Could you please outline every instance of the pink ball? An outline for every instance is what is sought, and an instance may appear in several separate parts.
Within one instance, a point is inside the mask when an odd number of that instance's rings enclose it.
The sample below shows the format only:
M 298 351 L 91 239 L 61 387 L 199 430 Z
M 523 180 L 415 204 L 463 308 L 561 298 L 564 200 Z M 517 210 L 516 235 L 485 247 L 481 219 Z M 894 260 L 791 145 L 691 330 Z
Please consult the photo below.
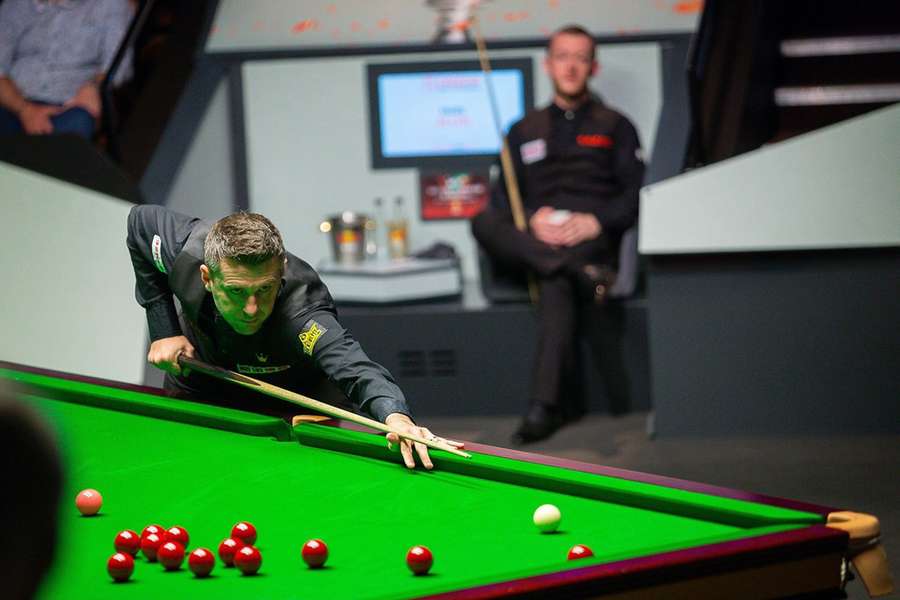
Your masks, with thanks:
M 75 504 L 80 513 L 85 516 L 91 516 L 98 513 L 102 505 L 102 496 L 97 490 L 91 489 L 84 489 L 76 497 Z

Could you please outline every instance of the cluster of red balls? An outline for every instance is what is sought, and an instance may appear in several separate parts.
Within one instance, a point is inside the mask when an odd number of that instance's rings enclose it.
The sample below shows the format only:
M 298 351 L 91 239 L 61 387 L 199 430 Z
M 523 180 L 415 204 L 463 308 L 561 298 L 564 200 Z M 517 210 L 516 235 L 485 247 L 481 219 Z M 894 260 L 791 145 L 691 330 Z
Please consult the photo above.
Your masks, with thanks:
M 134 530 L 125 530 L 118 533 L 114 540 L 115 554 L 110 557 L 107 563 L 107 570 L 112 579 L 119 582 L 128 580 L 134 572 L 134 559 L 140 550 L 149 562 L 159 562 L 166 570 L 173 571 L 181 568 L 190 539 L 187 530 L 180 526 L 174 526 L 164 530 L 160 525 L 147 525 L 139 536 Z M 241 522 L 233 526 L 231 536 L 220 546 L 219 556 L 227 566 L 235 566 L 243 573 L 250 576 L 259 570 L 262 560 L 260 552 L 253 545 L 256 540 L 256 531 L 251 523 Z M 215 556 L 211 550 L 201 547 L 193 550 L 188 557 L 188 565 L 191 572 L 198 577 L 207 577 L 215 567 Z M 222 551 L 227 542 L 231 542 L 235 547 L 230 553 Z
M 167 570 L 173 571 L 181 568 L 190 539 L 187 530 L 180 526 L 174 526 L 164 530 L 160 525 L 147 525 L 140 535 L 131 530 L 121 531 L 114 540 L 116 552 L 107 562 L 107 570 L 112 579 L 119 582 L 128 580 L 134 572 L 134 558 L 140 550 L 149 562 L 158 562 Z M 261 567 L 262 555 L 254 545 L 257 538 L 256 528 L 250 523 L 243 521 L 233 526 L 230 536 L 219 543 L 218 556 L 227 567 L 233 566 L 246 575 L 255 574 Z M 311 568 L 315 569 L 323 567 L 329 555 L 327 544 L 319 538 L 305 542 L 301 552 L 304 562 Z M 207 577 L 216 563 L 211 549 L 198 548 L 191 552 L 188 558 L 189 569 L 198 577 Z M 416 575 L 426 574 L 433 565 L 433 556 L 429 549 L 423 546 L 414 546 L 407 552 L 406 561 L 409 568 Z
M 235 566 L 245 575 L 255 574 L 260 568 L 262 561 L 262 557 L 259 551 L 254 545 L 257 539 L 257 530 L 251 523 L 243 521 L 232 526 L 231 536 L 222 541 L 218 548 L 218 556 L 226 566 Z

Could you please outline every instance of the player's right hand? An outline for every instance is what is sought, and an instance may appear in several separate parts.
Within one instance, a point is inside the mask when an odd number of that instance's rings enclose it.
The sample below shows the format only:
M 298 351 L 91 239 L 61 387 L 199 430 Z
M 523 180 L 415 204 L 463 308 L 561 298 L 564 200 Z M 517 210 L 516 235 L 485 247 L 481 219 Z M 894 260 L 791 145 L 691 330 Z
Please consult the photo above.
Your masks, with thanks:
M 157 340 L 151 343 L 148 355 L 148 361 L 158 368 L 174 375 L 185 375 L 188 373 L 183 373 L 178 362 L 178 357 L 182 354 L 193 359 L 195 350 L 191 343 L 186 337 L 182 335 Z

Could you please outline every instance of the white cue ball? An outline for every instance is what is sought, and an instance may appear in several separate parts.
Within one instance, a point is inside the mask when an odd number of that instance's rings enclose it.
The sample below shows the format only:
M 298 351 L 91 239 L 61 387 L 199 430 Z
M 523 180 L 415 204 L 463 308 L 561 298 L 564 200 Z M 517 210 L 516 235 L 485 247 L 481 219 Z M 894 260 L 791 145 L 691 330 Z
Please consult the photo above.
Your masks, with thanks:
M 542 533 L 551 533 L 558 529 L 561 519 L 561 512 L 555 505 L 549 504 L 545 504 L 538 507 L 533 514 L 533 521 Z

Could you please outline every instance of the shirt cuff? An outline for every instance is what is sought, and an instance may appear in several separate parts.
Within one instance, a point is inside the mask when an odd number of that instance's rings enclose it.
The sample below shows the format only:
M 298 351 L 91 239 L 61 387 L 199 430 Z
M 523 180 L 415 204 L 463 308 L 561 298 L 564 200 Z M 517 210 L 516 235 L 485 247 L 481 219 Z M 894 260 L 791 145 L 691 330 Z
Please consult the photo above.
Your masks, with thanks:
M 400 413 L 412 418 L 408 407 L 405 402 L 389 397 L 378 397 L 369 401 L 364 408 L 373 418 L 383 423 L 390 414 L 396 413 Z
M 149 330 L 150 340 L 152 342 L 165 338 L 179 336 L 183 334 L 175 307 L 173 301 L 160 300 L 145 307 Z

